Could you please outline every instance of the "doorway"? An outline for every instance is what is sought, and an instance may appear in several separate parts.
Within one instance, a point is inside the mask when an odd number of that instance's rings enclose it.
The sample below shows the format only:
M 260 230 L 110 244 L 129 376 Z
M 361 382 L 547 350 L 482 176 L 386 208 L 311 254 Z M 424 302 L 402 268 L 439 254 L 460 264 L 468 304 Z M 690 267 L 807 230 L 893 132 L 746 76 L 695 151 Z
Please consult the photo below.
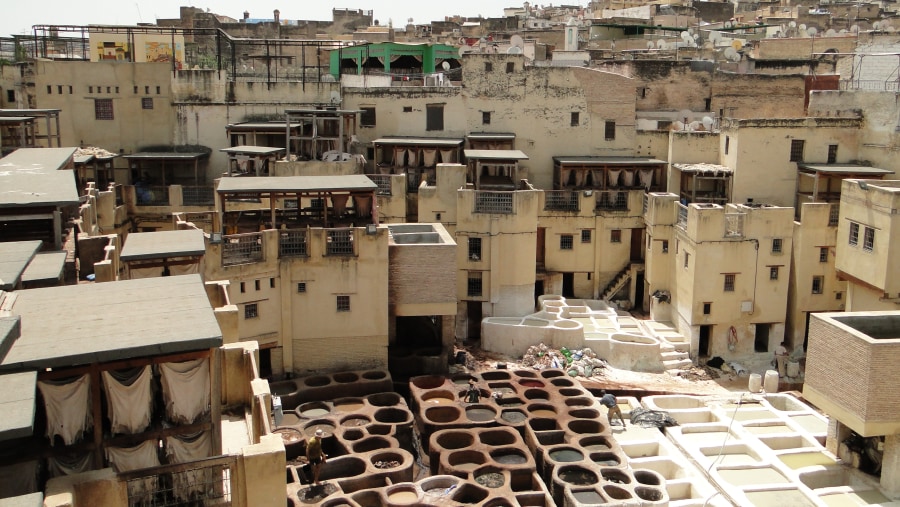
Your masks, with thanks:
M 644 229 L 638 228 L 629 229 L 631 233 L 630 244 L 630 260 L 633 262 L 638 262 L 643 260 L 644 245 L 643 238 L 643 233 Z
M 712 329 L 712 325 L 701 325 L 699 331 L 699 349 L 698 353 L 700 357 L 710 357 L 710 340 Z
M 536 280 L 534 287 L 534 306 L 537 312 L 538 304 L 538 298 L 544 294 L 544 280 Z
M 769 342 L 770 324 L 755 324 L 755 333 L 754 350 L 759 353 L 768 352 L 769 346 Z
M 537 230 L 536 245 L 536 267 L 539 269 L 543 269 L 545 260 L 545 234 L 546 228 L 540 228 L 540 226 Z
M 563 279 L 562 296 L 566 298 L 574 298 L 574 273 L 562 273 Z
M 645 275 L 643 271 L 638 271 L 635 276 L 635 285 L 634 304 L 633 308 L 643 311 L 644 297 L 645 279 Z
M 480 341 L 480 326 L 482 319 L 482 302 L 478 301 L 467 301 L 467 318 L 466 337 L 467 341 Z

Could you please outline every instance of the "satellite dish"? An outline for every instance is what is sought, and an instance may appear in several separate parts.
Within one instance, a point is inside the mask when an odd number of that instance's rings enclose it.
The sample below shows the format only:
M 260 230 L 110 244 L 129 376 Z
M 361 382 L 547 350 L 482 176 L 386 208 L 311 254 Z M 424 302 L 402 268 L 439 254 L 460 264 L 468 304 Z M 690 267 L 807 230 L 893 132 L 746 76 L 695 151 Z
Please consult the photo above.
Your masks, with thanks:
M 685 109 L 680 111 L 679 110 L 679 114 L 682 119 L 690 117 L 692 115 L 692 111 L 690 110 Z
M 797 27 L 797 25 L 795 21 L 791 21 L 789 24 L 789 27 L 793 28 Z
M 715 43 L 721 39 L 721 33 L 716 31 L 711 31 L 709 34 L 709 40 Z
M 654 41 L 648 41 L 647 44 L 647 48 L 650 49 L 654 49 L 655 45 L 653 42 Z
M 888 26 L 886 30 L 889 33 L 891 33 L 895 32 L 895 28 L 892 26 Z
M 665 49 L 666 47 L 666 43 L 663 39 L 657 41 L 657 47 L 660 49 Z
M 450 70 L 450 66 L 449 62 L 445 61 L 443 62 L 442 62 L 441 66 L 444 71 L 446 71 Z
M 830 29 L 826 31 L 825 36 L 830 37 L 831 37 L 835 36 L 837 32 L 833 29 Z
M 698 121 L 694 121 L 689 124 L 689 130 L 694 131 L 698 130 L 701 125 L 702 124 Z
M 849 32 L 845 29 L 842 29 L 837 33 L 842 34 L 846 34 Z
M 805 30 L 807 27 L 807 25 L 805 24 L 800 24 L 798 28 L 801 30 Z
M 732 41 L 731 48 L 736 51 L 739 50 L 743 47 L 743 43 L 739 40 L 735 39 L 737 40 Z
M 510 45 L 516 47 L 520 48 L 524 48 L 524 42 L 523 38 L 519 35 L 514 35 L 510 37 Z
M 851 26 L 850 31 L 850 32 L 855 34 L 859 32 L 859 26 L 854 24 L 854 25 Z
M 692 28 L 689 28 L 687 31 L 688 34 L 690 35 L 694 35 L 694 33 Z
M 726 59 L 730 61 L 736 61 L 736 59 L 739 60 L 739 56 L 735 49 L 732 47 L 726 47 L 723 54 Z
M 684 124 L 684 123 L 680 121 L 676 121 L 672 124 L 675 130 L 684 130 L 685 125 Z
M 881 23 L 877 21 L 876 21 L 872 24 L 872 28 L 875 30 L 879 30 L 881 27 Z
M 713 119 L 712 118 L 708 116 L 704 116 L 701 121 L 703 126 L 705 130 L 710 131 L 713 123 Z
M 332 104 L 336 104 L 341 102 L 341 96 L 339 92 L 337 91 L 332 91 L 330 95 L 330 101 Z
M 814 27 L 809 27 L 806 31 L 809 36 L 812 37 L 813 37 L 817 34 L 818 30 Z
M 521 48 L 514 46 L 507 48 L 507 54 L 521 54 L 524 52 Z

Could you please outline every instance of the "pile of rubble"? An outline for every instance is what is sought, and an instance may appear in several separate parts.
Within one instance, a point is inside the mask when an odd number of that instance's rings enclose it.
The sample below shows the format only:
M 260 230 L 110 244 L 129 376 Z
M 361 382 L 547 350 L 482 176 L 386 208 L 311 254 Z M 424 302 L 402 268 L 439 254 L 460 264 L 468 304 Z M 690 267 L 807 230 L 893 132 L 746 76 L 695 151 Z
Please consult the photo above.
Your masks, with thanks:
M 532 367 L 538 370 L 546 368 L 560 368 L 565 369 L 568 375 L 574 377 L 591 377 L 600 375 L 602 369 L 607 367 L 607 363 L 599 357 L 589 348 L 571 351 L 565 347 L 557 350 L 542 343 L 528 348 L 522 358 L 521 365 L 525 367 Z
M 74 157 L 89 156 L 93 156 L 97 158 L 111 158 L 118 155 L 102 148 L 90 146 L 85 147 L 81 147 L 76 149 Z

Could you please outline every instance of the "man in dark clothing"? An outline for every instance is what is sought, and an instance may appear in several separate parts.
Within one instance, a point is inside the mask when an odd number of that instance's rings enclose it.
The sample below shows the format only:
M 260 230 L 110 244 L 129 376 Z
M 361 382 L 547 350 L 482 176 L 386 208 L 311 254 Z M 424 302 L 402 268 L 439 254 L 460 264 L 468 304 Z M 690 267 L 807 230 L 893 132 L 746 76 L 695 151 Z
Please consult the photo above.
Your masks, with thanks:
M 325 435 L 324 431 L 321 429 L 317 429 L 313 437 L 310 438 L 307 443 L 306 453 L 311 469 L 313 477 L 313 483 L 315 486 L 319 486 L 319 476 L 322 465 L 326 462 L 326 456 L 322 448 L 322 440 Z
M 600 403 L 608 408 L 608 419 L 611 425 L 613 422 L 613 415 L 617 416 L 624 428 L 626 424 L 622 415 L 621 411 L 618 406 L 617 400 L 615 396 L 602 390 L 601 393 Z
M 474 381 L 475 380 L 470 380 L 468 389 L 465 396 L 467 403 L 478 403 L 480 400 L 480 392 Z

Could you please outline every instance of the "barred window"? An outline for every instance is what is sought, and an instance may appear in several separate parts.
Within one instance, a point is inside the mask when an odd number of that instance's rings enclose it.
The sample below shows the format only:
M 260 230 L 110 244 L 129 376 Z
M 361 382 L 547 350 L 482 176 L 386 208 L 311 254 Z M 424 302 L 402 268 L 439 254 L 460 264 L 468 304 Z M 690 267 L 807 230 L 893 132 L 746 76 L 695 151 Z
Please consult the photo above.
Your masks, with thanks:
M 560 250 L 573 250 L 573 235 L 569 234 L 565 234 L 560 236 Z
M 805 140 L 799 140 L 795 139 L 791 140 L 790 153 L 790 162 L 799 162 L 803 161 L 803 155 L 805 144 Z
M 828 146 L 827 163 L 832 164 L 836 163 L 838 149 L 838 145 L 834 144 Z
M 771 266 L 773 267 L 770 267 L 770 280 L 778 280 L 779 274 L 779 267 L 775 266 Z
M 851 246 L 855 246 L 858 244 L 859 228 L 859 224 L 855 223 L 850 223 L 849 234 L 849 243 Z
M 141 99 L 142 109 L 146 110 L 150 110 L 154 109 L 154 107 L 153 98 L 143 98 Z
M 307 286 L 306 282 L 298 282 L 297 285 L 297 292 L 300 293 L 306 293 L 307 291 Z
M 467 295 L 470 297 L 481 297 L 483 288 L 482 272 L 476 272 L 469 272 L 467 279 Z
M 373 105 L 369 107 L 361 107 L 360 122 L 361 127 L 376 127 L 376 109 Z
M 468 240 L 468 256 L 469 260 L 474 261 L 480 261 L 482 256 L 482 238 L 478 237 L 469 237 Z
M 824 280 L 824 276 L 814 276 L 812 280 L 812 294 L 822 294 L 823 292 Z
M 723 290 L 726 292 L 734 292 L 735 288 L 735 282 L 736 274 L 724 274 L 724 285 Z
M 426 107 L 426 131 L 444 131 L 444 104 L 428 104 Z
M 350 295 L 337 295 L 336 298 L 336 312 L 350 312 Z
M 581 231 L 581 242 L 584 243 L 590 243 L 591 241 L 591 230 L 589 229 L 585 229 Z
M 482 124 L 485 125 L 489 125 L 491 122 L 491 112 L 487 111 L 483 111 L 482 114 Z
M 257 303 L 248 303 L 244 305 L 244 318 L 247 319 L 258 318 L 259 316 L 258 311 L 258 307 Z
M 865 227 L 864 232 L 864 238 L 863 249 L 870 252 L 874 250 L 875 230 L 869 227 Z
M 772 253 L 774 254 L 778 254 L 782 253 L 782 239 L 780 238 L 773 238 L 772 243 Z
M 570 117 L 570 125 L 573 126 L 579 126 L 580 122 L 580 117 L 579 112 L 571 112 Z
M 829 252 L 829 248 L 825 247 L 821 247 L 819 250 L 819 262 L 824 263 L 828 261 Z
M 611 140 L 615 140 L 616 130 L 616 125 L 615 121 L 606 121 L 604 126 L 605 140 L 609 141 Z
M 622 239 L 622 231 L 618 229 L 615 229 L 610 231 L 610 242 L 615 243 L 621 243 Z
M 711 314 L 711 302 L 707 302 L 703 303 L 703 315 L 707 315 Z
M 95 120 L 113 120 L 114 118 L 113 103 L 112 99 L 94 99 L 95 113 Z
M 662 253 L 668 253 L 669 245 L 669 244 L 668 240 L 663 240 L 662 243 Z

